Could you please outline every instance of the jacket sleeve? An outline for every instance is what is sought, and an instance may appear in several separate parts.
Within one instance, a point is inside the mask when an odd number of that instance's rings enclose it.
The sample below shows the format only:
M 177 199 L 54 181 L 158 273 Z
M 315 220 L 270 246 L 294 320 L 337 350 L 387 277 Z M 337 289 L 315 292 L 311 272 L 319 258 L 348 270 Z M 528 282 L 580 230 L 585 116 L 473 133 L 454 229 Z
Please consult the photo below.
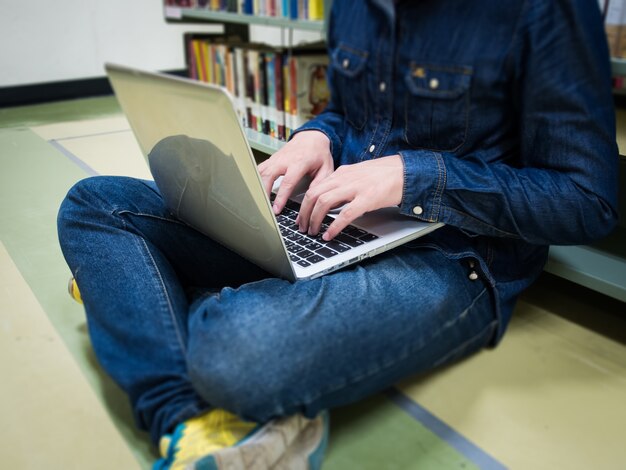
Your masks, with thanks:
M 528 1 L 510 53 L 509 64 L 512 78 L 513 118 L 517 124 L 519 143 L 516 157 L 487 163 L 477 155 L 456 155 L 419 150 L 401 152 L 405 166 L 404 191 L 401 212 L 429 221 L 440 221 L 476 234 L 519 238 L 534 244 L 583 244 L 605 236 L 614 226 L 617 219 L 618 153 L 615 138 L 615 119 L 611 88 L 608 49 L 596 0 L 556 0 L 552 1 Z

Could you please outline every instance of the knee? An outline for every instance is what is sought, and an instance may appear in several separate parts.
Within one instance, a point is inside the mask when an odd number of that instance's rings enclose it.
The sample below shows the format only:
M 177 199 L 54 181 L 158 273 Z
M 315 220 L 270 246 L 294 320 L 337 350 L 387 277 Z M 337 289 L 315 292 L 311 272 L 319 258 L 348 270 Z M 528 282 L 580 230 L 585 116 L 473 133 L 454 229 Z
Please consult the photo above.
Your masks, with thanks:
M 268 357 L 267 352 L 245 340 L 228 339 L 228 335 L 220 335 L 224 340 L 215 338 L 209 341 L 199 342 L 190 341 L 188 353 L 188 370 L 191 381 L 196 391 L 211 405 L 228 410 L 246 419 L 258 422 L 264 422 L 275 417 L 293 414 L 296 410 L 290 399 L 297 395 L 298 380 L 296 371 L 284 366 L 284 360 L 280 361 L 275 357 Z
M 116 183 L 112 177 L 104 177 L 96 176 L 83 179 L 74 184 L 69 190 L 61 204 L 58 216 L 59 224 L 71 221 L 77 213 L 81 213 L 81 217 L 85 215 L 84 213 L 108 200 L 108 194 L 112 193 L 111 189 Z
M 94 202 L 98 197 L 100 182 L 98 177 L 90 177 L 79 181 L 71 187 L 62 202 L 59 209 L 57 217 L 57 225 L 61 243 L 69 236 L 71 229 L 80 223 L 85 221 L 92 209 Z
M 117 208 L 137 205 L 139 199 L 147 193 L 155 193 L 147 182 L 129 177 L 107 176 L 96 176 L 83 179 L 79 181 L 71 187 L 60 206 L 57 219 L 58 226 L 60 233 L 77 224 L 87 222 L 94 219 L 100 220 L 107 215 L 115 212 Z

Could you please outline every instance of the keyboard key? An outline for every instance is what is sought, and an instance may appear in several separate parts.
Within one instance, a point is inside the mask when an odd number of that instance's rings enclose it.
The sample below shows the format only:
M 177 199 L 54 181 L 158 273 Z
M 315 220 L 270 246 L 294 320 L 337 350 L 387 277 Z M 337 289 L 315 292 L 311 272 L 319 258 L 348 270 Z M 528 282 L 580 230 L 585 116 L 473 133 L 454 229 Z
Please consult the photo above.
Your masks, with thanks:
M 298 211 L 300 207 L 301 206 L 297 203 L 289 199 L 284 206 L 292 210 L 294 210 Z
M 293 262 L 297 262 L 300 258 L 296 255 L 292 255 L 294 254 L 290 255 L 290 260 Z
M 378 239 L 379 237 L 373 234 L 369 233 L 366 232 L 365 234 L 359 237 L 359 240 L 366 242 L 372 241 Z
M 348 234 L 356 238 L 360 238 L 365 235 L 369 235 L 367 234 L 369 233 L 361 229 L 354 227 L 353 228 L 353 233 L 350 233 Z
M 298 233 L 291 232 L 290 234 L 285 237 L 288 240 L 295 242 L 299 242 L 303 240 L 304 238 L 303 236 L 298 234 Z
M 306 248 L 314 251 L 319 249 L 323 247 L 323 245 L 319 243 L 316 243 L 318 242 L 313 240 L 304 246 L 306 247 Z
M 329 258 L 338 254 L 337 252 L 330 249 L 326 247 L 324 247 L 316 251 L 317 254 L 324 257 L 325 258 Z
M 299 260 L 301 261 L 297 261 L 297 264 L 303 267 L 307 267 L 311 265 L 312 264 L 305 260 Z
M 300 258 L 308 259 L 310 257 L 315 256 L 315 253 L 306 249 L 299 253 Z
M 308 257 L 306 260 L 311 263 L 314 264 L 324 260 L 324 258 L 318 255 L 313 255 L 315 256 Z
M 334 239 L 338 241 L 346 244 L 352 247 L 363 245 L 365 242 L 342 233 L 339 233 Z
M 341 243 L 335 240 L 331 240 L 331 241 L 326 243 L 326 247 L 327 247 L 340 253 L 342 253 L 350 249 L 351 249 L 351 247 L 347 245 Z

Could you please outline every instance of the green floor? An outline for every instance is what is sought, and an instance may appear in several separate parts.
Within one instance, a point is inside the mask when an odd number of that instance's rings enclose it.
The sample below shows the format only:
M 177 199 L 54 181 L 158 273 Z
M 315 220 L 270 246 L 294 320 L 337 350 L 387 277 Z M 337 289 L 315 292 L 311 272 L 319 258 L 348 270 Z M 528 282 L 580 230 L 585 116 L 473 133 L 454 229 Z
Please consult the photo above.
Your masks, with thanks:
M 90 98 L 31 105 L 11 108 L 0 108 L 0 128 L 14 127 L 27 127 L 59 122 L 85 120 L 119 114 L 121 110 L 116 100 L 109 96 Z
M 331 440 L 323 469 L 447 469 L 480 468 L 588 468 L 590 462 L 604 462 L 599 468 L 619 468 L 626 459 L 618 430 L 623 428 L 624 408 L 620 397 L 626 396 L 626 310 L 622 304 L 546 276 L 523 298 L 508 336 L 500 348 L 426 377 L 409 380 L 399 388 L 406 403 L 420 407 L 428 416 L 416 414 L 411 406 L 401 405 L 386 393 L 331 413 Z M 114 98 L 89 99 L 0 110 L 0 241 L 50 321 L 120 435 L 132 451 L 141 468 L 148 468 L 156 456 L 144 433 L 135 430 L 126 398 L 98 366 L 89 343 L 82 307 L 70 301 L 64 290 L 69 273 L 59 250 L 55 227 L 56 211 L 70 185 L 87 175 L 80 167 L 30 128 L 46 124 L 118 116 L 120 112 Z M 578 442 L 577 427 L 570 423 L 588 423 L 589 440 L 595 435 L 603 437 L 584 445 Z M 552 417 L 554 403 L 547 390 L 568 406 Z M 512 388 L 507 373 L 528 379 Z M 0 389 L 0 401 L 8 407 L 15 397 L 5 396 Z M 0 455 L 19 452 L 15 449 L 5 449 L 0 442 Z M 560 348 L 547 357 L 545 351 L 555 343 Z M 11 287 L 4 286 L 2 293 L 10 301 Z M 0 316 L 0 335 L 9 331 Z M 94 461 L 107 460 L 107 453 L 93 456 Z M 595 379 L 576 381 L 576 374 Z M 517 364 L 520 372 L 510 370 L 509 364 Z M 596 425 L 588 416 L 602 417 Z M 523 415 L 531 418 L 520 425 Z M 518 412 L 520 418 L 506 420 Z M 552 435 L 550 429 L 564 430 Z M 573 371 L 571 380 L 564 371 Z M 50 403 L 55 408 L 63 403 Z M 93 439 L 87 431 L 85 439 Z M 582 344 L 586 355 L 580 354 Z

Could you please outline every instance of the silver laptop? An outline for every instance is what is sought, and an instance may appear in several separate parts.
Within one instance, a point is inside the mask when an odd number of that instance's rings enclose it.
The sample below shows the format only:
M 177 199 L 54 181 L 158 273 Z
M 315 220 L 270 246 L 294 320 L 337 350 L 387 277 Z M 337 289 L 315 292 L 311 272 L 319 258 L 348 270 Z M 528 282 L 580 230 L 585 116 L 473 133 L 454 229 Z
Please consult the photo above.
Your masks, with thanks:
M 181 220 L 276 276 L 290 280 L 315 278 L 388 250 L 428 233 L 443 225 L 420 222 L 401 215 L 397 207 L 383 209 L 369 213 L 358 219 L 331 242 L 299 233 L 294 221 L 302 195 L 296 195 L 279 216 L 273 214 L 270 199 L 265 192 L 253 154 L 247 140 L 232 97 L 224 88 L 186 79 L 107 64 L 106 69 L 115 93 L 138 141 L 157 185 L 169 209 Z

